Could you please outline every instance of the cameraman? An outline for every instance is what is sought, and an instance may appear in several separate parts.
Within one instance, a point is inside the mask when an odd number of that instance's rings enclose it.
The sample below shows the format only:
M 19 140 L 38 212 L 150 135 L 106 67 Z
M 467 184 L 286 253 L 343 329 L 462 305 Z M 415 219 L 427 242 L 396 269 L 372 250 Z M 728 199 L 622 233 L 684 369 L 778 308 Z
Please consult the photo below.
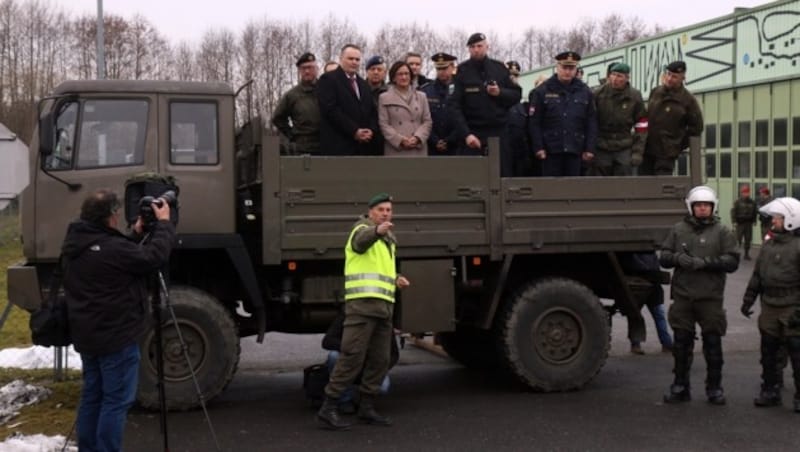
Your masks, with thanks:
M 142 235 L 145 226 L 151 235 L 145 243 L 138 243 L 134 238 L 123 235 L 117 228 L 120 223 L 120 204 L 115 193 L 107 189 L 100 189 L 91 194 L 82 204 L 80 218 L 69 225 L 62 249 L 62 264 L 64 268 L 64 282 L 71 334 L 75 349 L 81 354 L 83 385 L 77 420 L 78 442 L 80 451 L 120 451 L 127 412 L 136 397 L 140 353 L 138 341 L 149 327 L 148 276 L 168 263 L 175 236 L 174 226 L 170 221 L 169 203 L 158 200 L 151 205 L 157 221 L 152 225 L 145 225 L 140 216 L 133 228 L 136 235 Z

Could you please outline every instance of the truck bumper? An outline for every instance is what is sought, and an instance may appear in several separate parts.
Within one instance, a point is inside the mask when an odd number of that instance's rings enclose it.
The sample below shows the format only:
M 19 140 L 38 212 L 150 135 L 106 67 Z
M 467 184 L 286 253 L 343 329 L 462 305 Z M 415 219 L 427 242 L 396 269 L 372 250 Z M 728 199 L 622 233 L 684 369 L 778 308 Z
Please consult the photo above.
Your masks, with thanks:
M 39 308 L 42 302 L 42 296 L 37 272 L 35 267 L 22 264 L 16 264 L 8 267 L 7 274 L 7 293 L 9 302 L 29 312 L 33 312 Z

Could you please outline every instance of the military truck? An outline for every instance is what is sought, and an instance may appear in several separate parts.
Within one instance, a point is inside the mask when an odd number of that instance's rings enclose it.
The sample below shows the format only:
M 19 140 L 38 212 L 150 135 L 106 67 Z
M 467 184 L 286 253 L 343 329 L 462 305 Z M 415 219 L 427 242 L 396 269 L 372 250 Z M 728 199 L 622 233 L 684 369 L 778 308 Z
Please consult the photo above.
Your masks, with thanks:
M 236 93 L 228 84 L 154 81 L 69 81 L 58 86 L 52 96 L 41 100 L 38 132 L 30 146 L 30 183 L 21 195 L 22 237 L 25 261 L 8 269 L 8 289 L 10 302 L 33 311 L 46 296 L 67 224 L 77 216 L 82 198 L 100 186 L 122 192 L 129 177 L 147 171 L 175 177 L 180 187 L 179 243 L 170 262 L 171 300 L 205 399 L 220 394 L 237 371 L 241 337 L 257 335 L 260 343 L 265 332 L 322 333 L 343 306 L 343 247 L 353 224 L 375 192 L 389 192 L 393 196 L 400 271 L 413 283 L 397 299 L 396 327 L 408 333 L 435 333 L 447 353 L 467 366 L 499 366 L 531 388 L 545 392 L 580 389 L 597 374 L 607 359 L 610 337 L 609 313 L 619 310 L 633 321 L 641 322 L 634 278 L 620 261 L 625 254 L 652 251 L 685 212 L 684 197 L 700 176 L 697 150 L 691 158 L 691 177 L 500 178 L 497 140 L 492 140 L 487 157 L 445 157 L 407 158 L 280 155 L 279 139 L 262 129 L 260 117 L 236 127 Z M 194 407 L 199 402 L 172 325 L 164 326 L 165 381 L 169 407 L 179 409 Z M 153 333 L 144 338 L 138 399 L 144 406 L 158 407 Z

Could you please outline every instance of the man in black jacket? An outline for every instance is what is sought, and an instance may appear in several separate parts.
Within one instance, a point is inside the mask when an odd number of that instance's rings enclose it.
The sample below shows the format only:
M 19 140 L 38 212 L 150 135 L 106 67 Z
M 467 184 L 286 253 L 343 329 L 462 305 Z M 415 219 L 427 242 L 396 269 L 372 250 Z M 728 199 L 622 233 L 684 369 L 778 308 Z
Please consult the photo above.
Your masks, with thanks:
M 170 209 L 167 202 L 151 205 L 158 221 L 151 227 L 149 239 L 143 245 L 118 232 L 120 204 L 112 190 L 100 189 L 86 198 L 81 209 L 80 219 L 70 224 L 62 248 L 62 256 L 65 267 L 64 285 L 71 333 L 75 348 L 81 355 L 83 372 L 83 385 L 77 423 L 79 449 L 90 451 L 120 451 L 126 416 L 136 394 L 140 356 L 138 341 L 148 328 L 147 276 L 167 264 L 175 236 L 174 226 L 170 222 Z M 143 225 L 141 217 L 134 226 L 135 233 L 142 234 Z

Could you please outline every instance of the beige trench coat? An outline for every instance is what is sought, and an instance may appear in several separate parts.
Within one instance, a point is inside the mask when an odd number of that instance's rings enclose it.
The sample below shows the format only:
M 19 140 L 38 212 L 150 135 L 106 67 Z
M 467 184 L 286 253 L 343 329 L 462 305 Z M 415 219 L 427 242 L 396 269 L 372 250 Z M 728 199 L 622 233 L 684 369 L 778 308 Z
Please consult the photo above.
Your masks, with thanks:
M 408 103 L 403 99 L 393 85 L 390 85 L 387 91 L 380 95 L 378 103 L 379 125 L 385 140 L 384 149 L 384 155 L 389 156 L 409 157 L 416 156 L 427 156 L 427 140 L 430 134 L 432 126 L 432 121 L 426 95 L 420 91 L 411 91 L 412 95 Z M 400 144 L 403 137 L 417 136 L 421 143 L 419 147 L 412 149 L 401 148 Z

